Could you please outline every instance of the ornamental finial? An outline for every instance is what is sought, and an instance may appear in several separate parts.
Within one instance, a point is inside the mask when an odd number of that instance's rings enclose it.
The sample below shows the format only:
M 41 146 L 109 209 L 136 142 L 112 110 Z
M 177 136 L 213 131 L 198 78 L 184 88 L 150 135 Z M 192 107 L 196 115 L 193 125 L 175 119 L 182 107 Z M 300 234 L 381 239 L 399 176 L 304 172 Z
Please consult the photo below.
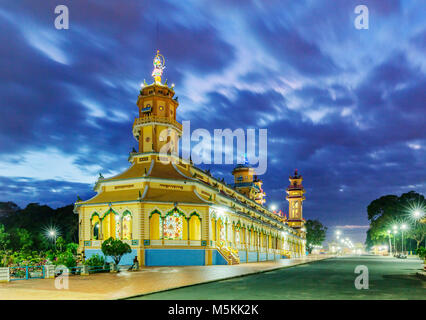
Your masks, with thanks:
M 165 59 L 163 55 L 161 55 L 159 50 L 157 50 L 157 53 L 153 61 L 154 69 L 152 73 L 152 75 L 154 78 L 156 84 L 161 84 L 161 77 L 165 68 Z

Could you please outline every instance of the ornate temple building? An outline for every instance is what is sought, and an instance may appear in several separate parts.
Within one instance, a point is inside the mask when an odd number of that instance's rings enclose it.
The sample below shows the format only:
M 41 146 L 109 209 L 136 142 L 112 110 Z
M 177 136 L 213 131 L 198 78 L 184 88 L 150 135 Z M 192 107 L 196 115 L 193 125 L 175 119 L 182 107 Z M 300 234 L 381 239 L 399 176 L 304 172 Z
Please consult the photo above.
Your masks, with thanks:
M 96 196 L 85 201 L 77 200 L 75 210 L 79 217 L 79 250 L 88 258 L 95 254 L 102 254 L 101 247 L 102 241 L 111 237 L 125 241 L 131 246 L 132 252 L 123 257 L 121 264 L 131 264 L 136 255 L 141 265 L 152 266 L 232 264 L 272 260 L 301 256 L 305 254 L 305 234 L 302 204 L 305 198 L 301 175 L 296 172 L 291 176 L 286 198 L 289 202 L 289 218 L 266 209 L 262 181 L 257 178 L 253 169 L 247 164 L 239 165 L 233 170 L 234 184 L 230 185 L 199 168 L 195 167 L 191 161 L 178 156 L 178 143 L 182 133 L 182 125 L 175 119 L 179 104 L 175 96 L 174 85 L 169 86 L 161 80 L 164 67 L 164 58 L 158 51 L 154 60 L 153 83 L 143 85 L 136 103 L 140 114 L 133 123 L 133 134 L 138 143 L 138 150 L 133 150 L 128 159 L 130 166 L 124 173 L 105 179 L 101 174 L 95 185 Z

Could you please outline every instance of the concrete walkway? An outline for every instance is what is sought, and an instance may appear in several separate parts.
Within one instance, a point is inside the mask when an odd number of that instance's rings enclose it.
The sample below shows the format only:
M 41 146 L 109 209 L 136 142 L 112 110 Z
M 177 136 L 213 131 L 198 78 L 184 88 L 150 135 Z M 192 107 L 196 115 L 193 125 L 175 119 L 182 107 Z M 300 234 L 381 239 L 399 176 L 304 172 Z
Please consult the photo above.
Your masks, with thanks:
M 153 267 L 147 267 L 135 272 L 105 273 L 82 276 L 69 276 L 68 289 L 56 289 L 54 279 L 41 279 L 13 281 L 8 283 L 0 283 L 0 300 L 75 300 L 79 299 L 88 300 L 100 300 L 119 299 L 131 297 L 203 283 L 226 279 L 298 265 L 328 258 L 328 256 L 322 255 L 318 256 L 311 256 L 298 259 L 283 259 L 274 261 L 251 263 L 229 266 L 224 265 L 206 266 Z

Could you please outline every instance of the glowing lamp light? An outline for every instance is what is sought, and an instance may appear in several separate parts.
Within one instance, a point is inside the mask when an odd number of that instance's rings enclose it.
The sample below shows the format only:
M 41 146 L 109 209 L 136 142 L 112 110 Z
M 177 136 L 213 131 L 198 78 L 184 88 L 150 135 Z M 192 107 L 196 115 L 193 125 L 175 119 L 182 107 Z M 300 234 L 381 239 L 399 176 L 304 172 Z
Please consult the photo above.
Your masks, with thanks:
M 417 209 L 412 213 L 412 214 L 415 219 L 421 218 L 424 214 L 421 210 Z
M 277 206 L 275 205 L 271 205 L 270 208 L 271 211 L 273 211 L 277 210 Z

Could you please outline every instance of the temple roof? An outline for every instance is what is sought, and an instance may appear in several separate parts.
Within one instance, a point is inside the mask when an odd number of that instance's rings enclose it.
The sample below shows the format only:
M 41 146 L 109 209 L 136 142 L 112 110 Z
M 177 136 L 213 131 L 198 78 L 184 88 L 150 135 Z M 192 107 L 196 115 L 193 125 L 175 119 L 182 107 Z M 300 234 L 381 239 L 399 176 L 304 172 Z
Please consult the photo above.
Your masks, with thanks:
M 182 168 L 177 169 L 182 172 L 182 174 L 178 172 L 172 164 L 163 164 L 159 162 L 152 160 L 152 161 L 141 163 L 136 162 L 129 168 L 124 172 L 120 174 L 110 178 L 102 179 L 102 181 L 114 181 L 118 180 L 145 177 L 161 178 L 166 179 L 184 180 L 188 180 L 190 173 L 186 170 Z
M 133 201 L 138 199 L 139 195 L 139 189 L 130 189 L 126 190 L 114 191 L 105 192 L 107 191 L 101 192 L 92 198 L 86 201 L 82 202 L 82 203 L 86 204 L 105 203 L 114 202 Z
M 153 189 L 149 188 L 147 194 L 143 197 L 143 201 L 175 202 L 180 203 L 204 203 L 194 192 L 190 191 L 178 191 L 174 190 L 170 191 L 167 191 L 163 189 Z

